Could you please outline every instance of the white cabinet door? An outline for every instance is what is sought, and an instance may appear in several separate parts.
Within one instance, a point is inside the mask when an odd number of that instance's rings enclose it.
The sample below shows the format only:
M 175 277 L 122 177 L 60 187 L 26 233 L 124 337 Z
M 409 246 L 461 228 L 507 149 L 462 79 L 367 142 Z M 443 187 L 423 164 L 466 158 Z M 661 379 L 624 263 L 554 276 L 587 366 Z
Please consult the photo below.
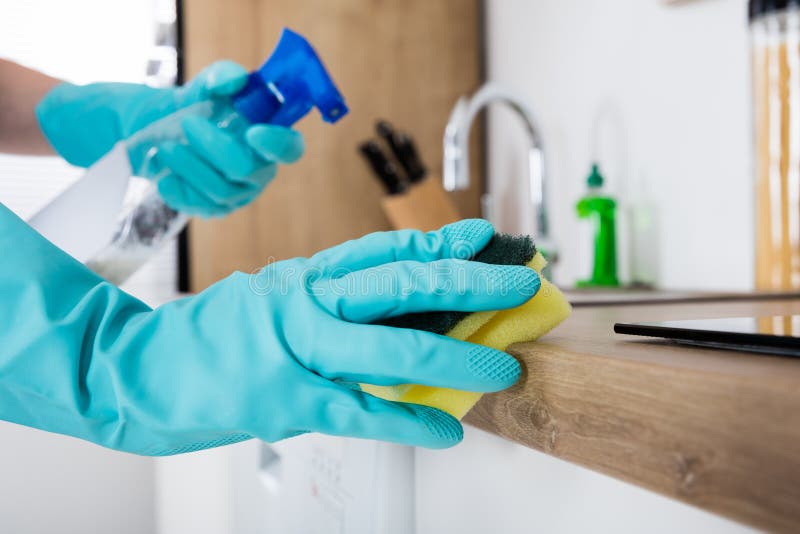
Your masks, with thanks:
M 464 442 L 453 449 L 442 451 L 417 450 L 416 465 L 417 534 L 435 534 L 442 533 L 477 534 L 488 533 L 519 534 L 540 533 L 557 534 L 599 532 L 638 534 L 642 532 L 671 534 L 675 532 L 698 533 L 744 533 L 755 532 L 748 528 L 684 504 L 512 443 L 466 425 Z

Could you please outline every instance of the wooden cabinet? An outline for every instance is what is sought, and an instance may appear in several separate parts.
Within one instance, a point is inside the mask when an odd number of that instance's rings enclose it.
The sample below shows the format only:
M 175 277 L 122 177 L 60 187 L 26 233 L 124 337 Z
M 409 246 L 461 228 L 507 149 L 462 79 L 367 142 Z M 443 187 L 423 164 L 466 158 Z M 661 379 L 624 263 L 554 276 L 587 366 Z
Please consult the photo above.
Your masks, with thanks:
M 358 143 L 373 135 L 373 124 L 377 118 L 386 118 L 413 135 L 433 175 L 441 176 L 442 136 L 450 110 L 459 96 L 477 89 L 482 80 L 481 47 L 482 4 L 477 0 L 186 0 L 184 8 L 187 76 L 192 76 L 211 61 L 228 57 L 254 69 L 271 52 L 284 25 L 302 33 L 315 45 L 346 99 L 352 113 L 335 126 L 323 123 L 315 111 L 296 126 L 306 137 L 307 151 L 300 163 L 282 168 L 275 180 L 254 204 L 222 220 L 193 221 L 190 228 L 190 270 L 192 290 L 199 290 L 236 270 L 251 271 L 271 260 L 305 255 L 369 232 L 389 228 L 378 202 L 383 192 L 356 151 Z M 474 190 L 453 195 L 463 216 L 478 216 L 480 191 Z M 473 138 L 472 172 L 474 177 L 483 171 L 479 132 Z

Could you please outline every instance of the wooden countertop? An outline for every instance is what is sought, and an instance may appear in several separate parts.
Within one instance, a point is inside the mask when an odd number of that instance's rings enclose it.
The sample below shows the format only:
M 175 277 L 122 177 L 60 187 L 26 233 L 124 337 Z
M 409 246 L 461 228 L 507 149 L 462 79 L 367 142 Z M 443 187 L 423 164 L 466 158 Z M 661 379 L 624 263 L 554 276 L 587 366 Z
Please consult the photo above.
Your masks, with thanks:
M 800 314 L 800 299 L 784 299 L 613 306 L 576 308 L 571 318 L 537 343 L 514 344 L 509 350 L 524 363 L 525 373 L 519 384 L 502 393 L 486 395 L 465 419 L 468 423 L 527 446 L 747 524 L 773 531 L 800 532 L 800 359 L 680 346 L 664 341 L 613 334 L 614 322 L 724 317 Z

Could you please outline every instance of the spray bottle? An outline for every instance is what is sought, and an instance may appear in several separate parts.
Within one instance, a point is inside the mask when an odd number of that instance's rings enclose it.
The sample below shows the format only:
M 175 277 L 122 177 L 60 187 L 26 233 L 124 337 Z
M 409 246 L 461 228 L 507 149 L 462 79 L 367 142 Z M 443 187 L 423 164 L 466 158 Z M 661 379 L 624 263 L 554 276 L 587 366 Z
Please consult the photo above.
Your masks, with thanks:
M 157 190 L 156 184 L 167 172 L 157 173 L 153 170 L 158 143 L 168 140 L 186 144 L 180 120 L 187 115 L 196 115 L 208 118 L 227 131 L 242 137 L 250 124 L 265 123 L 289 127 L 317 106 L 325 122 L 335 123 L 348 112 L 348 108 L 321 61 L 309 43 L 300 35 L 285 28 L 276 49 L 259 69 L 250 73 L 245 87 L 229 99 L 204 101 L 182 109 L 157 121 L 124 141 L 131 162 L 141 161 L 133 171 L 133 175 L 112 240 L 87 262 L 87 266 L 111 282 L 121 283 L 140 267 L 163 245 L 178 234 L 188 222 L 188 216 L 173 210 L 164 203 Z

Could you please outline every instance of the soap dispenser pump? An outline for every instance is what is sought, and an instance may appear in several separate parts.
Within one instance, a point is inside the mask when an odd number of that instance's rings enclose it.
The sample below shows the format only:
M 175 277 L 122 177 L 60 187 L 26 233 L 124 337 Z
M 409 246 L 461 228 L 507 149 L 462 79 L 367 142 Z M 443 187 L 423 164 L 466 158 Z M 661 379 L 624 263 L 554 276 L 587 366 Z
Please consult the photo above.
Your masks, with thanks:
M 597 163 L 593 163 L 591 172 L 586 181 L 588 189 L 586 195 L 579 200 L 576 207 L 578 217 L 582 219 L 590 219 L 594 226 L 594 257 L 591 277 L 587 280 L 579 281 L 577 286 L 582 288 L 603 287 L 616 287 L 620 286 L 617 274 L 616 219 L 616 201 L 605 193 L 603 187 L 605 181 Z

